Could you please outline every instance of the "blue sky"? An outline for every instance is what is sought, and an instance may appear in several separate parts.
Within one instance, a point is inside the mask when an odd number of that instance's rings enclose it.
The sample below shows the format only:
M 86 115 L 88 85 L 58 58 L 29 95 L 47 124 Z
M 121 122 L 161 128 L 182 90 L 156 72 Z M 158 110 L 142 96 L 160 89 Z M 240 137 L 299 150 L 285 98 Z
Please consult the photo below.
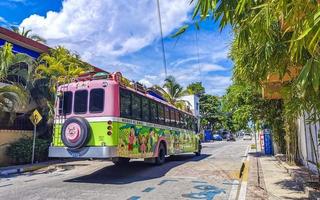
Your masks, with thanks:
M 59 0 L 6 0 L 0 2 L 0 25 L 8 27 L 12 25 L 29 28 L 34 32 L 46 38 L 49 46 L 53 47 L 58 45 L 62 45 L 80 54 L 83 60 L 108 71 L 121 71 L 126 77 L 143 83 L 149 86 L 162 83 L 165 77 L 162 59 L 162 53 L 158 20 L 156 9 L 156 0 L 144 0 L 136 1 L 122 0 L 114 1 L 110 0 L 98 1 L 74 0 L 63 1 Z M 199 32 L 193 26 L 177 39 L 169 37 L 180 27 L 191 22 L 192 5 L 189 5 L 189 1 L 175 0 L 168 1 L 160 0 L 167 64 L 168 75 L 173 75 L 184 87 L 192 82 L 201 81 L 206 89 L 207 93 L 218 95 L 223 95 L 227 86 L 231 83 L 232 62 L 227 57 L 232 38 L 231 28 L 227 28 L 220 33 L 216 24 L 210 20 L 203 22 Z

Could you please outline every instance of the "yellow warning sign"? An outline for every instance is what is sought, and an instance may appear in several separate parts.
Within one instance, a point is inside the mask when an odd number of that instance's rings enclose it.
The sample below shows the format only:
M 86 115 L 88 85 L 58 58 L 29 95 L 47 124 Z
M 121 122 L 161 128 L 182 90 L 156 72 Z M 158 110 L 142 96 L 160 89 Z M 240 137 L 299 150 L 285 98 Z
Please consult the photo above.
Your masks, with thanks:
M 41 115 L 36 108 L 32 114 L 29 119 L 30 119 L 33 124 L 36 125 L 42 120 L 42 116 Z

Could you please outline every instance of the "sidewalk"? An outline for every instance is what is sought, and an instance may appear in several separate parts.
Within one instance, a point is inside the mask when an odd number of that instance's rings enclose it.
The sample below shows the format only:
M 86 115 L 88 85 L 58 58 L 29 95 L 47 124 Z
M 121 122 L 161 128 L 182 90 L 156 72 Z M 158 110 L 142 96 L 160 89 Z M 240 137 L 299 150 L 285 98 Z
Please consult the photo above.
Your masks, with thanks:
M 285 199 L 309 199 L 309 192 L 310 191 L 306 190 L 305 183 L 307 182 L 306 178 L 307 172 L 303 167 L 295 166 L 289 166 L 284 163 L 279 161 L 276 157 L 270 156 L 265 156 L 258 152 L 259 153 L 250 153 L 250 167 L 248 184 L 247 188 L 246 199 L 250 200 L 257 199 L 268 199 L 272 200 Z

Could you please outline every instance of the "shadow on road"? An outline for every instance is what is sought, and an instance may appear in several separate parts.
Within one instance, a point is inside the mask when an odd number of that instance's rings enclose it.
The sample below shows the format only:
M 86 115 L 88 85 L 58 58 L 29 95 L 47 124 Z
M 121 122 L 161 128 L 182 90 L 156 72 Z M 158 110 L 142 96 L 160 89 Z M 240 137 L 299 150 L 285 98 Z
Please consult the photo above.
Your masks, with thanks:
M 158 178 L 163 176 L 171 169 L 183 164 L 187 162 L 195 162 L 203 159 L 211 155 L 202 154 L 201 156 L 187 155 L 180 155 L 172 157 L 167 158 L 167 162 L 161 166 L 157 166 L 152 164 L 145 163 L 141 161 L 133 161 L 128 164 L 124 166 L 118 166 L 112 165 L 101 169 L 91 174 L 67 180 L 65 182 L 89 183 L 104 184 L 126 184 L 130 183 Z

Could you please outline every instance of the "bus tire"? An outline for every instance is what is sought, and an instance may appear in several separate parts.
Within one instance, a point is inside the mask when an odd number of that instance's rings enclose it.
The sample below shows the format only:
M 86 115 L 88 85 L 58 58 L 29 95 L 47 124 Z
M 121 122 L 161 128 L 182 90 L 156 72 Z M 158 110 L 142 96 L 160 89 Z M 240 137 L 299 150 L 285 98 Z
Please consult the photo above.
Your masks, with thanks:
M 115 165 L 119 166 L 124 165 L 129 163 L 130 159 L 130 158 L 119 157 L 119 158 L 112 159 L 112 161 L 114 164 Z
M 154 162 L 158 165 L 162 165 L 165 161 L 166 151 L 165 145 L 162 143 L 160 143 L 158 151 L 158 155 L 155 159 L 156 162 Z
M 196 156 L 200 156 L 201 155 L 201 151 L 202 147 L 200 140 L 198 143 L 198 148 L 197 152 L 194 152 Z
M 68 118 L 64 123 L 61 130 L 61 139 L 63 143 L 68 149 L 72 150 L 76 150 L 86 145 L 87 141 L 89 140 L 90 134 L 90 126 L 87 120 L 81 117 L 70 117 L 72 118 Z M 71 124 L 76 124 L 78 127 L 79 128 L 78 137 L 75 141 L 69 141 L 67 132 L 68 126 Z

